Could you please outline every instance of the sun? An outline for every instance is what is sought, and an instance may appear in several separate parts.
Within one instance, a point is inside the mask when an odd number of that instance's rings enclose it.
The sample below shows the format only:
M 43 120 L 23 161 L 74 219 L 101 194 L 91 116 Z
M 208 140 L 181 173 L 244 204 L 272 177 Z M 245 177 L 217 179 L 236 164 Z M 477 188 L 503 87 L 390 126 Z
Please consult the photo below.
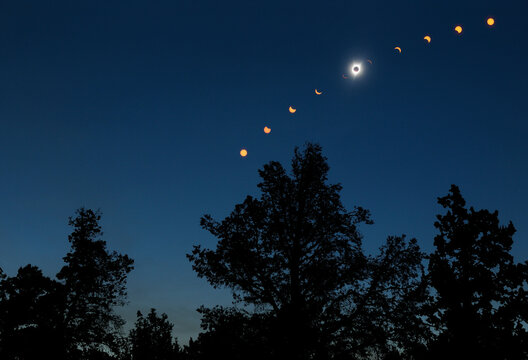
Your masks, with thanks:
M 361 64 L 357 63 L 353 63 L 351 67 L 351 72 L 354 77 L 360 74 L 361 72 Z

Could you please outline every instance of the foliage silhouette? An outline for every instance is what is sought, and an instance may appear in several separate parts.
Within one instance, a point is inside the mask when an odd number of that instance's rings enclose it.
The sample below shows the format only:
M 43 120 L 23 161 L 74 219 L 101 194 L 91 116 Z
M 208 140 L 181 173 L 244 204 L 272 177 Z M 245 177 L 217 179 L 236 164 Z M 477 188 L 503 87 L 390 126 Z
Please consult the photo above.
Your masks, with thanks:
M 446 214 L 437 216 L 438 221 L 434 223 L 439 232 L 433 241 L 436 249 L 430 257 L 429 268 L 429 276 L 431 285 L 434 290 L 431 301 L 429 321 L 440 334 L 432 344 L 427 358 L 473 358 L 519 360 L 528 358 L 528 335 L 527 331 L 528 317 L 528 262 L 515 264 L 511 251 L 515 229 L 511 222 L 505 226 L 500 225 L 497 211 L 492 213 L 487 210 L 476 210 L 471 206 L 468 210 L 458 187 L 453 184 L 448 195 L 438 199 L 438 203 L 448 210 Z
M 19 269 L 16 276 L 4 278 L 0 281 L 0 359 L 64 359 L 64 329 L 62 315 L 64 308 L 64 292 L 61 284 L 43 275 L 39 268 L 29 265 Z
M 100 224 L 101 214 L 89 209 L 81 208 L 76 211 L 76 218 L 69 218 L 69 223 L 74 229 L 68 239 L 71 245 L 71 251 L 63 258 L 66 264 L 57 275 L 58 279 L 63 281 L 66 293 L 65 324 L 66 328 L 67 354 L 69 358 L 75 359 L 92 358 L 96 356 L 105 356 L 110 353 L 118 353 L 120 344 L 120 331 L 123 321 L 114 311 L 114 307 L 124 305 L 126 296 L 126 276 L 133 268 L 133 260 L 127 256 L 107 251 L 106 242 L 98 238 L 102 235 Z
M 125 305 L 127 276 L 134 263 L 128 256 L 109 251 L 101 238 L 100 213 L 81 207 L 69 221 L 74 230 L 68 238 L 72 248 L 64 258 L 65 264 L 54 280 L 44 276 L 39 268 L 29 265 L 20 268 L 15 276 L 8 277 L 0 267 L 0 359 L 180 360 L 244 359 L 379 360 L 465 359 L 470 358 L 516 360 L 528 359 L 528 262 L 515 263 L 511 252 L 515 230 L 512 223 L 501 225 L 496 211 L 468 209 L 458 187 L 453 185 L 447 195 L 437 200 L 447 213 L 438 215 L 435 223 L 438 233 L 434 240 L 435 251 L 427 257 L 422 253 L 415 239 L 407 239 L 405 235 L 388 237 L 376 255 L 365 254 L 359 226 L 372 223 L 369 212 L 359 206 L 348 212 L 340 201 L 340 184 L 328 184 L 329 167 L 319 145 L 307 144 L 304 150 L 295 149 L 291 175 L 277 162 L 268 163 L 261 171 L 260 197 L 248 196 L 225 220 L 217 221 L 207 214 L 201 220 L 201 225 L 219 240 L 215 250 L 195 246 L 187 256 L 198 275 L 217 287 L 232 289 L 236 307 L 200 308 L 202 332 L 181 349 L 171 334 L 173 327 L 166 314 L 158 315 L 155 308 L 145 315 L 138 311 L 135 326 L 126 338 L 120 334 L 123 321 L 114 311 L 115 306 Z M 427 268 L 422 265 L 428 259 Z
M 188 345 L 184 347 L 184 355 L 186 360 L 193 360 L 226 358 L 236 360 L 250 359 L 259 360 L 270 359 L 272 355 L 270 351 L 269 340 L 266 336 L 266 332 L 267 324 L 265 315 L 259 314 L 250 314 L 243 309 L 227 308 L 217 306 L 209 310 L 203 306 L 198 310 L 202 315 L 202 322 L 201 326 L 204 331 L 199 334 L 196 340 L 190 340 Z
M 348 212 L 340 201 L 341 184 L 327 184 L 328 165 L 319 145 L 307 144 L 303 152 L 296 148 L 292 164 L 292 175 L 288 175 L 280 163 L 272 162 L 259 171 L 262 181 L 258 186 L 261 192 L 259 199 L 248 196 L 224 221 L 218 222 L 206 214 L 201 220 L 201 226 L 219 239 L 216 250 L 203 249 L 196 245 L 188 256 L 199 276 L 205 278 L 215 287 L 223 286 L 232 289 L 235 300 L 255 307 L 255 313 L 269 315 L 269 336 L 272 356 L 293 359 L 322 359 L 366 356 L 374 350 L 387 351 L 396 347 L 407 347 L 421 337 L 408 334 L 422 328 L 418 305 L 425 294 L 421 279 L 423 255 L 414 240 L 406 241 L 405 237 L 390 237 L 377 257 L 365 255 L 362 250 L 362 237 L 358 230 L 359 224 L 372 224 L 369 212 L 359 206 Z
M 131 352 L 131 360 L 175 360 L 180 358 L 180 349 L 176 339 L 172 340 L 172 333 L 173 325 L 168 320 L 167 315 L 163 313 L 160 317 L 153 307 L 145 318 L 139 310 L 137 313 L 137 319 L 134 327 L 130 332 L 129 337 Z

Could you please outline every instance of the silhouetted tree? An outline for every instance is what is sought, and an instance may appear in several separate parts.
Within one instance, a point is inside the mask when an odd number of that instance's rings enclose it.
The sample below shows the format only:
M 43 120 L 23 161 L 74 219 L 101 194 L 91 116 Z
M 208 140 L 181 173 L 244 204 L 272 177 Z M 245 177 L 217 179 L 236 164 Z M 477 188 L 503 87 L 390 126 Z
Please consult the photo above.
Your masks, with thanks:
M 63 281 L 66 293 L 66 306 L 65 313 L 66 335 L 68 346 L 68 357 L 74 359 L 90 358 L 99 357 L 103 358 L 119 351 L 119 334 L 123 321 L 114 311 L 114 307 L 125 304 L 126 294 L 126 281 L 127 275 L 133 268 L 133 260 L 127 256 L 107 251 L 106 242 L 99 238 L 102 234 L 99 222 L 101 217 L 99 212 L 82 208 L 76 211 L 76 218 L 69 218 L 69 223 L 74 229 L 68 239 L 71 245 L 71 249 L 64 259 L 66 264 L 56 276 Z
M 149 313 L 146 317 L 139 311 L 137 313 L 137 319 L 134 328 L 130 331 L 129 338 L 131 350 L 131 360 L 175 360 L 180 358 L 179 355 L 180 349 L 176 339 L 172 340 L 172 334 L 173 324 L 170 323 L 166 314 L 162 314 L 158 316 L 155 309 L 151 309 Z
M 306 359 L 346 358 L 366 356 L 376 349 L 385 351 L 417 342 L 416 329 L 424 328 L 421 323 L 419 304 L 425 293 L 420 279 L 422 256 L 415 240 L 406 241 L 404 237 L 390 237 L 378 257 L 366 256 L 362 250 L 362 237 L 358 230 L 358 225 L 372 223 L 368 211 L 358 206 L 351 213 L 345 209 L 340 200 L 341 184 L 327 184 L 328 165 L 318 145 L 308 144 L 303 152 L 296 149 L 292 164 L 292 176 L 288 175 L 280 163 L 272 162 L 259 171 L 262 181 L 258 186 L 261 191 L 260 199 L 249 196 L 223 221 L 217 222 L 207 215 L 201 219 L 201 226 L 219 239 L 216 250 L 203 249 L 197 245 L 188 256 L 199 276 L 205 278 L 215 287 L 225 286 L 233 290 L 234 300 L 255 306 L 256 313 L 271 315 L 268 320 L 268 333 L 273 358 Z
M 64 308 L 64 297 L 63 286 L 57 282 L 43 275 L 40 269 L 34 266 L 28 265 L 19 269 L 16 277 L 1 277 L 0 286 L 0 358 L 8 360 L 13 359 L 63 359 L 65 350 L 64 341 L 64 329 L 62 316 Z
M 505 226 L 500 225 L 497 211 L 467 209 L 459 188 L 453 185 L 448 195 L 438 199 L 438 203 L 448 210 L 446 214 L 437 216 L 438 221 L 434 224 L 439 232 L 434 241 L 436 249 L 430 257 L 429 272 L 431 284 L 434 290 L 429 320 L 439 333 L 426 359 L 464 359 L 473 358 L 519 360 L 528 358 L 528 294 L 527 290 L 528 274 L 528 263 L 515 263 L 511 251 L 515 229 L 511 222 Z
M 4 353 L 3 352 L 3 338 L 4 334 L 6 331 L 7 322 L 6 321 L 5 316 L 0 316 L 0 354 Z M 2 268 L 0 266 L 0 304 L 4 303 L 5 300 L 7 295 L 6 294 L 4 287 L 2 285 L 3 280 L 7 277 L 6 276 Z
M 265 314 L 251 314 L 242 309 L 228 308 L 218 306 L 211 309 L 208 309 L 202 306 L 198 311 L 202 314 L 202 319 L 201 328 L 206 331 L 200 333 L 196 340 L 190 340 L 188 345 L 184 347 L 183 351 L 185 360 L 204 360 L 223 359 L 242 360 L 246 359 L 261 360 L 272 358 L 267 329 L 269 325 Z
M 422 262 L 425 256 L 420 250 L 415 238 L 407 241 L 405 235 L 401 236 L 389 236 L 377 256 L 370 256 L 367 267 L 368 279 L 364 285 L 364 289 L 354 300 L 352 315 L 347 318 L 347 327 L 355 327 L 354 331 L 348 331 L 348 339 L 352 347 L 366 347 L 369 351 L 360 353 L 368 358 L 369 354 L 376 353 L 382 358 L 393 359 L 401 353 L 406 355 L 423 347 L 431 335 L 429 326 L 423 321 L 425 302 L 427 298 L 427 284 L 425 280 L 425 272 Z M 357 325 L 353 323 L 358 321 L 366 321 Z

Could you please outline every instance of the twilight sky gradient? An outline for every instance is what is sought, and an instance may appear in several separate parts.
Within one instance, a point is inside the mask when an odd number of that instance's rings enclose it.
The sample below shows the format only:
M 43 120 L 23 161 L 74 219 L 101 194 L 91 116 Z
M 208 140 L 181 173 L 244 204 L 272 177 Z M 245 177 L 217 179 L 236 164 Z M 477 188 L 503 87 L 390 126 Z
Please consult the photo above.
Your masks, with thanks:
M 320 142 L 329 160 L 331 181 L 344 184 L 343 201 L 346 206 L 361 205 L 371 210 L 376 224 L 364 229 L 366 251 L 373 251 L 388 235 L 405 233 L 416 238 L 427 252 L 432 249 L 434 215 L 440 211 L 435 198 L 446 194 L 451 183 L 459 185 L 470 206 L 499 210 L 502 221 L 512 220 L 518 230 L 514 251 L 517 261 L 528 259 L 528 108 L 527 1 L 409 1 L 296 1 L 46 1 L 7 0 L 0 2 L 0 265 L 11 276 L 21 266 L 31 262 L 52 277 L 60 268 L 68 246 L 67 218 L 80 206 L 102 209 L 104 234 L 110 248 L 129 254 L 137 265 L 129 279 L 129 306 L 121 311 L 131 323 L 137 310 L 152 307 L 168 314 L 182 343 L 199 331 L 198 305 L 229 304 L 229 292 L 215 290 L 195 276 L 185 256 L 195 243 L 213 247 L 216 240 L 198 226 L 201 214 L 210 213 L 220 220 L 248 194 L 256 194 L 257 168 L 274 159 L 289 165 L 294 147 L 308 141 Z M 353 60 L 374 60 L 354 82 L 341 79 Z M 459 23 L 465 28 L 462 36 L 456 36 L 452 28 Z M 497 20 L 492 30 L 484 22 L 489 15 Z M 246 159 L 237 155 L 242 146 L 249 150 Z M 423 44 L 426 33 L 433 37 L 430 46 Z M 299 109 L 293 117 L 288 111 L 290 104 Z M 324 95 L 315 97 L 313 88 L 323 89 Z M 262 127 L 271 126 L 271 135 L 264 135 Z M 404 52 L 397 56 L 392 47 L 400 46 Z

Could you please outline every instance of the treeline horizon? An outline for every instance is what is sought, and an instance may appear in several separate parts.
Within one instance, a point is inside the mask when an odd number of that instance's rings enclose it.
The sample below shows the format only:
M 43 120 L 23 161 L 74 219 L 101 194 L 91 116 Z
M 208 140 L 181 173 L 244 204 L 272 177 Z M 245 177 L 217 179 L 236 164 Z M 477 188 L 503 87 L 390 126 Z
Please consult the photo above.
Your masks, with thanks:
M 197 275 L 215 288 L 230 289 L 233 295 L 233 306 L 200 307 L 202 332 L 182 346 L 172 334 L 173 324 L 153 307 L 145 314 L 138 311 L 136 321 L 128 334 L 123 331 L 124 319 L 114 311 L 127 303 L 127 276 L 134 268 L 134 259 L 108 248 L 100 226 L 101 212 L 80 207 L 69 220 L 72 231 L 68 238 L 70 249 L 63 259 L 64 265 L 54 278 L 46 277 L 38 267 L 30 264 L 20 267 L 16 275 L 6 276 L 0 265 L 0 359 L 12 360 L 33 359 L 197 360 L 222 359 L 374 360 L 477 359 L 528 360 L 528 261 L 515 262 L 511 251 L 516 230 L 512 223 L 500 224 L 497 211 L 479 210 L 467 206 L 459 188 L 453 184 L 445 196 L 437 198 L 444 211 L 436 216 L 434 250 L 428 255 L 421 250 L 416 239 L 400 235 L 389 235 L 376 254 L 366 254 L 362 246 L 363 236 L 359 227 L 373 224 L 369 211 L 359 206 L 347 211 L 340 199 L 341 184 L 328 184 L 329 167 L 320 145 L 307 143 L 303 149 L 296 148 L 289 173 L 279 162 L 269 162 L 260 170 L 259 197 L 247 196 L 224 220 L 218 221 L 208 214 L 201 218 L 200 225 L 219 240 L 214 250 L 195 245 L 187 257 Z

